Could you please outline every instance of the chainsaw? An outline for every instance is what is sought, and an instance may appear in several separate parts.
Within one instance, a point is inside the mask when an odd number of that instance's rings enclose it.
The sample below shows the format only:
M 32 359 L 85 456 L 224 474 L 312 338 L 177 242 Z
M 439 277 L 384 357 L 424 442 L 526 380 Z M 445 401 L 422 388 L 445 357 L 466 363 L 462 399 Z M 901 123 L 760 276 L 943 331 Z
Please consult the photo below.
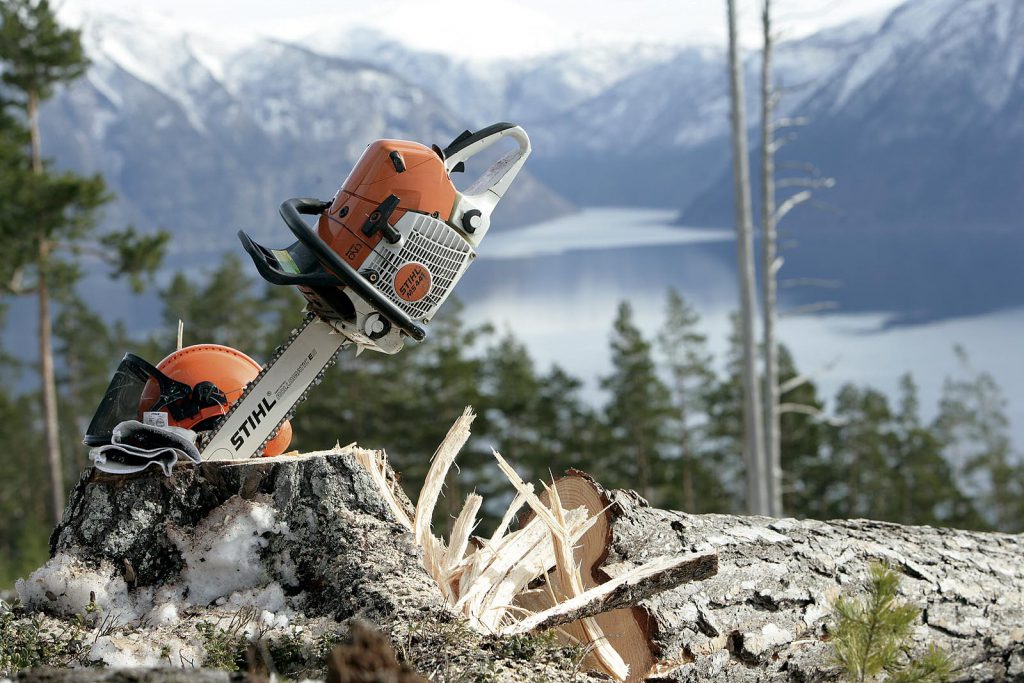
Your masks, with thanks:
M 426 337 L 428 325 L 476 256 L 476 250 L 490 228 L 491 215 L 531 152 L 529 137 L 520 126 L 502 122 L 472 133 L 466 130 L 444 149 L 396 139 L 371 142 L 332 201 L 289 199 L 280 205 L 280 214 L 296 240 L 284 249 L 271 249 L 258 244 L 243 230 L 237 234 L 260 275 L 271 284 L 297 287 L 306 300 L 306 316 L 213 429 L 200 434 L 199 445 L 202 460 L 245 459 L 259 455 L 345 347 L 355 346 L 357 355 L 366 349 L 389 354 L 399 353 L 407 340 L 421 341 Z M 465 170 L 465 162 L 507 137 L 518 147 L 501 157 L 463 192 L 457 190 L 449 175 Z M 316 216 L 315 228 L 303 216 Z

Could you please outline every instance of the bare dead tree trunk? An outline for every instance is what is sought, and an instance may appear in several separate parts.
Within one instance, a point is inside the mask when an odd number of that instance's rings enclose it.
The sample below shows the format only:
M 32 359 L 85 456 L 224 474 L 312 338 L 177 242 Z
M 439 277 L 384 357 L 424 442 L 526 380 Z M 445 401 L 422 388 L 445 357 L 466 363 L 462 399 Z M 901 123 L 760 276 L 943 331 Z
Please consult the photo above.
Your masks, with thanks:
M 778 379 L 778 344 L 776 339 L 777 305 L 777 275 L 781 262 L 777 261 L 776 242 L 774 143 L 775 128 L 774 123 L 775 94 L 772 79 L 773 40 L 771 32 L 771 0 L 764 0 L 762 16 L 763 38 L 762 85 L 762 272 L 764 355 L 764 413 L 765 449 L 768 465 L 766 476 L 768 499 L 767 515 L 780 518 L 783 513 L 780 420 L 779 410 L 780 394 Z
M 38 300 L 38 334 L 43 418 L 51 485 L 52 507 L 55 523 L 61 522 L 64 510 L 65 497 L 62 460 L 60 446 L 56 382 L 55 378 L 52 336 L 52 318 L 49 293 L 46 280 L 46 273 L 49 257 L 49 246 L 44 234 L 40 234 L 37 268 L 38 272 L 37 294 Z M 30 132 L 32 163 L 33 172 L 40 175 L 43 171 L 38 116 L 38 96 L 33 92 L 28 97 L 27 110 Z
M 38 298 L 39 348 L 44 425 L 52 492 L 52 509 L 55 522 L 59 522 L 63 516 L 65 499 L 62 460 L 60 447 L 56 387 L 52 343 L 52 325 L 49 296 L 44 271 L 48 257 L 45 243 L 40 243 L 39 273 L 37 294 Z
M 737 241 L 737 266 L 739 282 L 742 347 L 743 410 L 744 428 L 744 458 L 746 465 L 748 511 L 753 514 L 769 514 L 766 480 L 760 389 L 757 376 L 754 322 L 756 300 L 749 171 L 744 92 L 737 38 L 735 0 L 727 0 L 727 11 L 729 38 L 729 67 L 731 110 L 731 135 L 732 139 Z

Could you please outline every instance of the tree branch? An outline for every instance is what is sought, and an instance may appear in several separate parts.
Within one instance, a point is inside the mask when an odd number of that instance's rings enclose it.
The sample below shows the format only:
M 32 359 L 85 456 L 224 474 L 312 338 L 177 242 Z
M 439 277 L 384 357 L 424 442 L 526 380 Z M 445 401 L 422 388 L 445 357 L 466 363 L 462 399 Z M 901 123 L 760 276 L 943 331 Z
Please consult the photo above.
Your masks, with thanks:
M 814 208 L 831 213 L 835 215 L 843 215 L 844 211 L 840 208 L 832 204 L 818 200 L 816 200 L 810 203 Z
M 112 265 L 117 263 L 117 259 L 111 256 L 109 252 L 97 246 L 89 244 L 76 244 L 64 242 L 51 243 L 54 250 L 64 250 L 76 254 L 85 254 L 95 257 L 104 262 Z
M 835 426 L 842 426 L 848 423 L 847 419 L 827 415 L 824 411 L 815 407 L 802 404 L 790 403 L 784 403 L 779 406 L 779 414 L 788 413 L 793 413 L 804 414 L 819 420 L 827 424 Z
M 835 186 L 835 179 L 830 177 L 822 177 L 818 178 L 785 178 L 781 179 L 776 182 L 776 188 L 779 189 L 790 187 L 799 187 L 815 189 L 820 188 L 830 188 Z
M 834 301 L 823 301 L 802 306 L 788 310 L 782 313 L 779 317 L 792 317 L 800 315 L 838 308 L 838 303 Z
M 813 177 L 821 177 L 824 175 L 819 168 L 814 165 L 813 163 L 800 161 L 786 161 L 780 163 L 778 167 L 788 169 L 801 171 Z
M 783 147 L 798 138 L 795 134 L 792 133 L 782 137 L 774 139 L 769 145 L 770 153 L 773 155 Z
M 814 417 L 822 417 L 824 414 L 822 410 L 816 407 L 803 404 L 791 403 L 779 403 L 779 413 L 794 413 L 805 414 Z
M 784 394 L 805 384 L 815 377 L 831 370 L 837 365 L 842 356 L 838 356 L 814 372 L 797 376 L 780 384 L 779 390 L 780 394 Z
M 806 117 L 787 117 L 776 120 L 775 125 L 775 129 L 780 129 L 792 127 L 796 127 L 808 125 L 810 120 Z
M 810 200 L 813 196 L 811 190 L 804 190 L 787 198 L 779 207 L 776 212 L 775 217 L 776 222 L 780 222 L 791 210 L 797 206 Z
M 14 296 L 18 296 L 30 294 L 37 291 L 37 287 L 25 287 L 23 283 L 25 267 L 23 266 L 15 269 L 9 282 L 3 285 L 3 290 L 8 294 Z
M 779 286 L 785 288 L 808 286 L 837 289 L 842 286 L 841 280 L 832 280 L 820 278 L 791 278 L 779 282 Z

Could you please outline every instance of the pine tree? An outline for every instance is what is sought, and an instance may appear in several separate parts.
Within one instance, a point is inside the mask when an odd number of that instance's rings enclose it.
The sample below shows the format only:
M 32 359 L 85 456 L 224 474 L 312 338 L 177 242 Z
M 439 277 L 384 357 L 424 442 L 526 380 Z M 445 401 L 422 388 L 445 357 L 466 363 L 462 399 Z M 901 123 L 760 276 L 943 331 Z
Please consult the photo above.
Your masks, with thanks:
M 664 451 L 669 445 L 669 421 L 673 414 L 669 390 L 657 375 L 650 344 L 635 325 L 631 306 L 623 301 L 619 306 L 610 341 L 612 368 L 611 374 L 601 379 L 601 386 L 610 394 L 605 413 L 611 431 L 612 445 L 605 468 L 597 475 L 603 479 L 610 475 L 609 485 L 636 488 L 643 496 L 651 498 L 654 485 L 664 475 Z
M 154 363 L 174 349 L 178 320 L 184 323 L 183 342 L 185 346 L 202 343 L 212 343 L 226 345 L 255 356 L 262 349 L 269 314 L 264 305 L 266 294 L 262 287 L 257 288 L 256 279 L 237 255 L 229 254 L 201 279 L 181 272 L 175 274 L 168 286 L 159 292 L 163 305 L 163 325 L 159 333 L 159 350 L 152 360 Z
M 578 468 L 599 472 L 601 454 L 607 452 L 610 439 L 607 432 L 607 427 L 599 415 L 581 396 L 582 382 L 556 365 L 539 378 L 539 394 L 537 404 L 538 421 L 536 429 L 542 443 L 539 455 L 535 458 L 539 463 L 534 469 L 536 478 L 562 475 L 568 468 Z
M 700 317 L 690 304 L 674 289 L 668 291 L 666 320 L 658 336 L 659 347 L 666 360 L 675 412 L 672 428 L 678 448 L 678 463 L 671 464 L 665 480 L 675 484 L 665 494 L 666 503 L 690 512 L 701 512 L 709 502 L 721 494 L 721 485 L 712 471 L 702 462 L 699 447 L 701 438 L 700 429 L 705 417 L 706 388 L 714 379 L 711 355 L 707 348 L 707 337 L 699 329 Z
M 958 486 L 954 471 L 943 455 L 943 445 L 937 431 L 923 426 L 919 416 L 919 403 L 917 385 L 908 373 L 900 377 L 898 408 L 895 418 L 897 451 L 891 469 L 898 489 L 890 502 L 884 518 L 906 524 L 951 526 L 976 529 L 986 527 L 974 506 Z
M 511 462 L 528 469 L 530 479 L 536 478 L 546 464 L 541 442 L 542 437 L 539 431 L 540 385 L 533 362 L 525 345 L 509 333 L 505 333 L 487 352 L 483 369 L 486 395 L 485 404 L 480 408 L 487 411 L 491 437 L 495 448 Z
M 825 514 L 829 517 L 887 518 L 885 507 L 896 493 L 890 469 L 896 442 L 892 433 L 893 416 L 887 396 L 875 389 L 846 384 L 838 392 L 835 399 L 835 420 L 827 430 L 829 460 L 834 478 L 824 497 Z
M 799 517 L 822 518 L 826 514 L 820 505 L 822 488 L 828 484 L 833 475 L 822 456 L 824 429 L 820 416 L 791 410 L 779 415 L 781 456 L 782 462 L 784 508 L 788 514 Z M 823 411 L 824 406 L 814 382 L 808 378 L 801 378 L 792 355 L 786 346 L 780 344 L 778 348 L 778 378 L 783 404 L 804 406 L 813 410 Z
M 900 575 L 880 561 L 870 564 L 865 596 L 857 598 L 843 595 L 834 604 L 836 619 L 832 629 L 832 655 L 847 680 L 860 683 L 871 680 L 884 673 L 889 681 L 936 683 L 947 680 L 953 671 L 953 661 L 946 652 L 931 644 L 923 656 L 916 659 L 910 656 L 913 628 L 920 615 L 920 610 L 915 606 L 897 601 Z
M 992 374 L 972 370 L 966 351 L 956 346 L 955 353 L 966 376 L 946 378 L 935 428 L 946 449 L 947 456 L 969 488 L 967 493 L 979 500 L 989 521 L 997 530 L 1015 532 L 1024 530 L 1024 467 L 1018 454 L 1014 452 L 1009 438 L 1005 396 Z
M 57 375 L 62 443 L 62 452 L 75 455 L 66 459 L 73 475 L 87 465 L 87 452 L 82 446 L 82 439 L 95 408 L 99 403 L 110 381 L 112 371 L 124 353 L 134 347 L 124 323 L 120 321 L 109 324 L 74 293 L 63 293 L 59 298 L 61 309 L 54 322 L 55 352 L 57 363 Z
M 0 424 L 4 424 L 5 457 L 0 458 L 0 590 L 13 587 L 13 582 L 45 561 L 49 553 L 47 540 L 51 527 L 47 497 L 39 495 L 39 482 L 47 480 L 46 461 L 38 457 L 38 444 L 42 436 L 37 430 L 38 421 L 38 404 L 14 393 L 12 388 L 18 385 L 23 363 L 0 352 Z
M 20 185 L 17 192 L 6 198 L 11 213 L 21 218 L 22 235 L 3 256 L 3 290 L 12 295 L 35 295 L 38 303 L 39 351 L 43 420 L 50 473 L 53 516 L 59 520 L 63 512 L 64 488 L 59 432 L 58 403 L 53 351 L 51 291 L 75 281 L 79 275 L 78 267 L 61 256 L 77 258 L 87 251 L 114 265 L 114 274 L 134 276 L 156 266 L 166 238 L 160 235 L 142 237 L 130 229 L 103 237 L 98 244 L 86 243 L 96 225 L 96 210 L 110 199 L 100 176 L 83 177 L 69 172 L 55 173 L 48 169 L 42 154 L 39 118 L 40 104 L 53 95 L 55 88 L 81 77 L 88 65 L 78 31 L 59 26 L 48 0 L 1 0 L 0 5 L 0 69 L 5 117 L 10 118 L 12 109 L 18 113 L 19 127 L 27 128 L 28 148 L 22 158 L 9 158 L 4 173 Z M 7 126 L 7 132 L 19 137 L 20 131 Z
M 935 524 L 977 527 L 980 521 L 969 501 L 957 485 L 956 477 L 942 454 L 942 442 L 934 431 L 925 428 L 920 424 L 916 386 L 908 375 L 901 378 L 898 409 L 893 411 L 886 396 L 877 390 L 845 385 L 836 396 L 835 421 L 827 427 L 828 459 L 832 478 L 818 494 L 824 503 L 823 513 L 830 517 L 862 517 L 912 524 Z
M 606 442 L 606 434 L 596 414 L 580 397 L 582 382 L 557 365 L 544 374 L 538 374 L 533 360 L 524 344 L 508 332 L 487 353 L 483 370 L 484 374 L 489 432 L 484 438 L 525 473 L 528 479 L 548 479 L 559 476 L 570 468 L 590 468 L 594 456 Z
M 747 465 L 743 457 L 743 434 L 740 321 L 738 315 L 730 315 L 731 324 L 723 375 L 717 377 L 705 387 L 703 401 L 707 411 L 707 423 L 704 430 L 707 458 L 728 493 L 714 501 L 708 512 L 745 512 L 748 507 L 746 500 L 747 494 L 745 473 Z

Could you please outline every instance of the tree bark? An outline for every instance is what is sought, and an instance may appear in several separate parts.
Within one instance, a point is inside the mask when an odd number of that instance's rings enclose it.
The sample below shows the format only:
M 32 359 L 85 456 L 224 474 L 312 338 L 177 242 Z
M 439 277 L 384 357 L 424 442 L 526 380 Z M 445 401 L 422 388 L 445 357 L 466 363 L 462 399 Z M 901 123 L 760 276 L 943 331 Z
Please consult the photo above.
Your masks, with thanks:
M 45 241 L 40 241 L 37 290 L 38 304 L 38 329 L 43 416 L 50 477 L 52 510 L 55 523 L 60 522 L 64 513 L 65 495 L 63 472 L 63 461 L 61 456 L 55 375 L 52 339 L 52 319 L 45 271 L 48 258 Z
M 396 483 L 390 470 L 378 481 L 359 464 L 354 450 L 179 467 L 169 479 L 156 471 L 117 477 L 87 469 L 73 493 L 66 516 L 51 538 L 52 561 L 17 586 L 22 601 L 45 620 L 95 614 L 100 627 L 109 616 L 119 615 L 115 632 L 88 634 L 85 641 L 107 651 L 126 644 L 137 658 L 171 648 L 170 661 L 203 665 L 204 649 L 196 630 L 197 624 L 231 624 L 244 609 L 276 609 L 298 621 L 307 635 L 343 634 L 354 617 L 376 623 L 402 658 L 430 680 L 597 681 L 579 670 L 583 660 L 552 659 L 536 641 L 485 637 L 463 626 L 423 568 L 420 551 L 400 516 L 411 517 L 412 505 L 400 490 L 390 502 L 380 491 Z M 838 681 L 838 670 L 831 664 L 828 626 L 835 597 L 858 592 L 871 560 L 882 559 L 902 573 L 901 595 L 923 610 L 914 651 L 936 642 L 955 655 L 958 681 L 1017 680 L 1024 675 L 1024 537 L 906 526 L 861 520 L 825 522 L 717 515 L 695 515 L 650 508 L 634 491 L 606 491 L 581 472 L 556 482 L 565 506 L 581 503 L 606 512 L 581 540 L 580 562 L 586 576 L 597 585 L 657 558 L 688 566 L 697 583 L 676 584 L 679 578 L 666 574 L 672 588 L 630 604 L 653 591 L 641 579 L 611 593 L 615 610 L 598 615 L 604 632 L 635 666 L 629 680 L 641 680 L 649 671 L 657 681 Z M 259 604 L 260 596 L 276 590 L 282 602 L 278 609 Z M 298 637 L 274 626 L 259 638 Z M 167 622 L 164 607 L 174 603 L 176 618 Z M 257 521 L 265 530 L 243 530 Z
M 771 33 L 771 0 L 763 0 L 762 24 L 763 32 L 761 139 L 762 163 L 762 271 L 764 358 L 764 423 L 765 449 L 768 466 L 766 474 L 768 501 L 767 514 L 779 518 L 783 513 L 780 418 L 779 411 L 780 396 L 778 378 L 778 343 L 776 339 L 777 300 L 776 221 L 774 150 L 774 100 L 775 96 L 772 78 L 773 48 L 773 37 Z
M 768 514 L 767 464 L 764 456 L 763 417 L 756 361 L 755 321 L 756 309 L 755 273 L 753 258 L 752 215 L 750 193 L 749 166 L 744 90 L 737 36 L 735 0 L 727 0 L 727 10 L 729 45 L 729 70 L 731 113 L 731 127 L 737 242 L 737 271 L 739 280 L 742 359 L 743 407 L 744 432 L 743 439 L 747 486 L 747 509 L 754 514 Z
M 651 508 L 633 492 L 612 490 L 608 553 L 601 567 L 611 575 L 660 555 L 718 550 L 718 575 L 698 583 L 681 585 L 636 605 L 648 615 L 651 637 L 657 655 L 656 680 L 680 682 L 715 681 L 839 681 L 839 670 L 830 663 L 829 630 L 833 602 L 839 594 L 857 595 L 872 560 L 884 560 L 902 574 L 901 597 L 922 609 L 922 621 L 915 628 L 914 652 L 919 653 L 931 642 L 951 651 L 958 667 L 954 681 L 1019 680 L 1024 674 L 1024 536 L 907 526 L 864 520 L 811 521 L 718 515 L 695 515 Z

